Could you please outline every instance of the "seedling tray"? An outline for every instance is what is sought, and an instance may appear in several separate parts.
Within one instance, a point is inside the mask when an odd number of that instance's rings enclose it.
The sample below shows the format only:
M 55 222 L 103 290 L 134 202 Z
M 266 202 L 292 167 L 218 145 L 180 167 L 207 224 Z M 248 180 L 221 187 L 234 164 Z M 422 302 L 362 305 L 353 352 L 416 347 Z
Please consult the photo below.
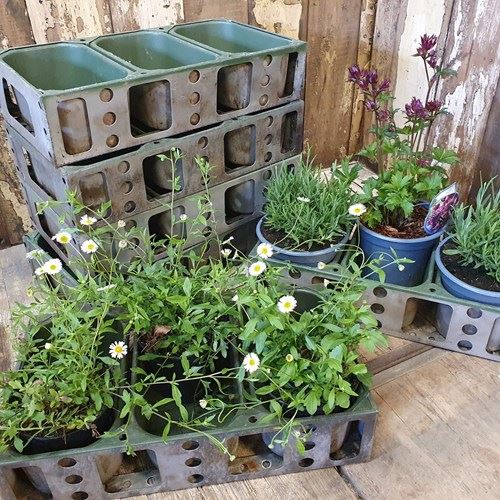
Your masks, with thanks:
M 204 190 L 204 180 L 194 158 L 202 157 L 211 164 L 211 170 L 208 186 L 212 187 L 235 179 L 298 154 L 302 148 L 303 122 L 303 101 L 297 101 L 268 111 L 227 121 L 203 131 L 157 141 L 91 161 L 84 161 L 56 169 L 35 147 L 14 129 L 9 126 L 8 133 L 15 161 L 22 183 L 29 181 L 36 184 L 54 199 L 65 200 L 68 190 L 74 192 L 81 204 L 94 209 L 104 203 L 112 202 L 106 221 L 114 222 L 158 207 L 171 202 L 172 196 L 179 199 Z M 183 157 L 175 164 L 175 174 L 179 180 L 179 188 L 173 192 L 172 173 L 172 162 L 168 159 L 162 160 L 158 155 L 173 159 L 172 147 L 179 149 Z
M 424 282 L 418 286 L 406 287 L 365 279 L 363 281 L 367 288 L 362 298 L 369 305 L 377 320 L 380 328 L 388 335 L 454 351 L 500 362 L 500 308 L 485 304 L 460 299 L 447 292 L 442 285 L 439 271 L 435 263 L 433 254 L 426 270 Z M 324 283 L 325 278 L 331 282 L 331 286 L 343 276 L 349 278 L 350 274 L 347 268 L 348 255 L 341 251 L 327 269 L 321 270 L 315 268 L 293 264 L 282 278 L 288 282 L 304 288 Z M 283 261 L 270 259 L 271 264 L 283 265 Z M 351 243 L 357 244 L 355 238 Z M 251 252 L 255 255 L 255 249 Z
M 345 465 L 367 461 L 371 454 L 378 411 L 369 393 L 363 392 L 349 410 L 327 416 L 317 416 L 296 420 L 310 433 L 304 454 L 300 455 L 295 448 L 295 436 L 291 437 L 282 457 L 274 453 L 263 442 L 263 433 L 279 431 L 278 423 L 264 424 L 258 423 L 268 412 L 263 406 L 249 411 L 241 411 L 230 421 L 207 432 L 229 446 L 236 459 L 231 461 L 216 448 L 208 438 L 194 432 L 184 433 L 174 429 L 165 444 L 160 437 L 145 431 L 134 418 L 129 430 L 129 438 L 136 457 L 126 457 L 124 444 L 120 437 L 104 438 L 85 448 L 27 456 L 10 450 L 0 455 L 0 489 L 3 499 L 29 498 L 35 500 L 45 498 L 26 477 L 26 469 L 36 476 L 55 499 L 109 499 L 151 494 L 195 487 Z M 117 420 L 115 428 L 121 424 Z
M 304 84 L 306 43 L 232 21 L 218 20 L 126 33 L 105 35 L 96 38 L 9 49 L 0 53 L 0 77 L 4 86 L 0 96 L 0 108 L 7 123 L 57 166 L 65 165 L 206 127 L 226 120 L 272 108 L 301 98 Z

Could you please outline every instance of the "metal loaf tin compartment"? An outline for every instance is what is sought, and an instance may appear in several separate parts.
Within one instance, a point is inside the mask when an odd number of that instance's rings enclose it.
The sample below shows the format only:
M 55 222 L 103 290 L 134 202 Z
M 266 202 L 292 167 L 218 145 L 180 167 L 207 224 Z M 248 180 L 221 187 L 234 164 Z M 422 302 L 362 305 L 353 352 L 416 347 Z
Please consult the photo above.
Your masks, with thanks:
M 28 456 L 9 450 L 0 455 L 0 490 L 5 500 L 28 498 L 35 500 L 45 498 L 66 499 L 113 499 L 178 490 L 195 487 L 345 465 L 370 460 L 378 411 L 369 393 L 364 391 L 349 410 L 325 416 L 317 416 L 300 419 L 301 425 L 311 433 L 303 456 L 296 451 L 293 435 L 282 456 L 273 453 L 264 442 L 263 434 L 278 431 L 276 424 L 260 424 L 259 419 L 268 413 L 262 406 L 249 411 L 241 411 L 228 423 L 205 431 L 225 443 L 237 458 L 232 462 L 216 448 L 208 438 L 194 432 L 186 433 L 174 428 L 166 444 L 161 438 L 144 430 L 134 418 L 129 430 L 130 443 L 136 454 L 134 458 L 125 455 L 125 447 L 119 436 L 101 439 L 84 448 Z M 29 477 L 36 478 L 37 489 L 28 478 L 26 470 L 30 472 Z M 38 488 L 48 491 L 44 496 Z
M 369 305 L 377 320 L 380 328 L 388 335 L 486 359 L 500 361 L 500 308 L 485 304 L 465 300 L 451 295 L 441 284 L 440 272 L 436 266 L 433 253 L 426 270 L 424 282 L 418 286 L 406 287 L 366 279 L 362 279 L 367 288 L 362 298 Z M 320 270 L 314 267 L 295 265 L 282 277 L 285 281 L 303 287 L 317 286 L 323 284 L 326 278 L 332 285 L 342 277 L 349 277 L 347 266 L 348 255 L 344 250 L 326 269 Z M 448 328 L 444 332 L 440 326 L 440 317 L 443 313 L 446 317 Z M 276 265 L 283 265 L 282 261 L 268 259 Z M 348 243 L 356 246 L 356 238 Z M 255 254 L 255 249 L 250 253 Z
M 113 222 L 154 208 L 171 201 L 172 195 L 178 199 L 205 190 L 203 179 L 195 159 L 199 155 L 211 164 L 209 187 L 229 181 L 300 153 L 302 148 L 303 126 L 303 101 L 296 101 L 280 107 L 253 115 L 230 120 L 203 131 L 153 142 L 114 154 L 57 168 L 13 128 L 8 126 L 8 134 L 16 165 L 20 173 L 21 181 L 30 180 L 35 183 L 51 197 L 62 201 L 66 199 L 68 190 L 74 192 L 81 203 L 94 209 L 106 202 L 111 202 L 110 212 L 107 218 L 108 222 Z M 175 164 L 175 174 L 179 180 L 179 189 L 173 192 L 172 173 L 172 148 L 178 148 L 184 157 Z M 168 158 L 162 161 L 158 155 L 164 155 Z
M 178 200 L 174 198 L 173 211 L 170 206 L 163 205 L 151 210 L 124 219 L 127 230 L 134 227 L 145 229 L 150 237 L 163 238 L 170 235 L 172 210 L 177 221 L 173 226 L 173 234 L 186 238 L 186 247 L 196 246 L 217 235 L 225 235 L 234 231 L 248 222 L 253 221 L 262 215 L 262 208 L 265 201 L 265 187 L 278 168 L 293 168 L 301 160 L 299 155 L 279 163 L 271 165 L 228 182 L 210 188 L 211 206 L 207 208 L 211 215 L 206 227 L 188 225 L 199 213 L 200 194 L 192 195 Z M 70 260 L 80 256 L 79 246 L 85 238 L 81 234 L 74 243 L 63 246 L 53 241 L 52 237 L 63 227 L 74 227 L 78 225 L 78 219 L 67 204 L 62 203 L 58 206 L 47 208 L 43 214 L 37 214 L 37 204 L 52 200 L 37 184 L 27 181 L 22 185 L 30 214 L 36 229 L 64 262 L 68 264 Z M 120 262 L 127 262 L 138 252 L 133 248 L 140 243 L 138 241 L 131 241 L 130 247 L 120 251 L 119 258 Z M 106 251 L 115 256 L 118 251 L 118 242 L 116 238 Z M 186 215 L 189 221 L 183 222 L 179 220 L 181 215 Z M 158 253 L 157 258 L 161 259 L 165 253 Z M 111 225 L 116 228 L 116 222 Z
M 57 167 L 164 138 L 206 127 L 225 120 L 275 107 L 301 98 L 304 84 L 306 44 L 253 27 L 225 20 L 185 24 L 186 29 L 202 30 L 205 25 L 220 27 L 220 40 L 226 40 L 236 51 L 236 39 L 240 42 L 240 51 L 229 52 L 201 44 L 166 28 L 100 36 L 92 39 L 7 49 L 0 54 L 0 74 L 3 90 L 0 94 L 0 108 L 8 123 Z

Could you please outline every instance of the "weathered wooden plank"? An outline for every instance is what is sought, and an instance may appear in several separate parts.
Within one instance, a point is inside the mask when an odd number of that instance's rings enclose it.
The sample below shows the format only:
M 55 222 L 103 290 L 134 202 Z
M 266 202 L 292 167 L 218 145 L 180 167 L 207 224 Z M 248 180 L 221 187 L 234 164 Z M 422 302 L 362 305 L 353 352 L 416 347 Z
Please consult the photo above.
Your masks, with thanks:
M 380 412 L 372 461 L 364 464 L 341 467 L 344 475 L 351 483 L 361 498 L 380 498 L 389 499 L 412 498 L 451 498 L 490 499 L 497 498 L 500 490 L 500 456 L 497 445 L 500 438 L 498 422 L 500 364 L 456 353 L 447 353 L 441 357 L 432 361 L 409 373 L 379 387 L 375 391 L 375 396 Z
M 299 38 L 299 32 L 301 23 L 302 9 L 301 0 L 248 0 L 249 14 L 248 18 L 250 23 L 261 27 L 267 30 L 295 38 Z
M 133 30 L 171 25 L 184 21 L 183 0 L 108 0 L 109 4 L 113 28 L 114 32 L 119 32 Z
M 77 0 L 45 0 L 41 2 L 37 0 L 25 0 L 35 41 L 40 43 L 86 37 L 111 32 L 112 27 L 107 0 L 88 0 L 84 2 Z
M 451 173 L 452 180 L 458 181 L 463 195 L 467 195 L 472 183 L 489 114 L 494 98 L 500 74 L 500 54 L 498 50 L 498 41 L 500 37 L 500 24 L 496 15 L 491 15 L 498 9 L 498 2 L 494 0 L 456 0 L 453 4 L 453 9 L 447 37 L 444 60 L 446 65 L 451 65 L 458 73 L 457 77 L 444 80 L 440 86 L 438 94 L 451 114 L 439 122 L 439 126 L 434 128 L 431 134 L 431 141 L 435 144 L 452 148 L 458 151 L 460 162 Z
M 10 337 L 11 333 L 10 328 L 10 313 L 16 302 L 28 303 L 29 299 L 26 292 L 31 281 L 31 270 L 25 257 L 25 250 L 23 245 L 18 245 L 5 249 L 0 252 L 0 371 L 10 368 L 12 360 L 12 355 Z
M 308 21 L 308 37 L 309 47 L 307 69 L 305 128 L 305 137 L 312 146 L 319 162 L 328 165 L 348 151 L 353 93 L 352 85 L 347 82 L 346 73 L 348 66 L 356 61 L 358 52 L 359 26 L 362 0 L 330 2 L 326 0 L 314 0 L 309 2 Z
M 2 118 L 0 121 L 0 231 L 0 248 L 20 243 L 24 231 L 29 225 L 29 220 L 13 164 L 9 152 L 9 147 L 5 139 L 5 132 Z M 24 0 L 8 0 L 0 3 L 0 47 L 5 48 L 33 43 L 33 38 Z
M 248 4 L 247 0 L 227 0 L 223 2 L 216 2 L 209 0 L 184 0 L 184 18 L 185 22 L 197 21 L 206 19 L 221 18 L 230 19 L 244 23 L 248 23 Z

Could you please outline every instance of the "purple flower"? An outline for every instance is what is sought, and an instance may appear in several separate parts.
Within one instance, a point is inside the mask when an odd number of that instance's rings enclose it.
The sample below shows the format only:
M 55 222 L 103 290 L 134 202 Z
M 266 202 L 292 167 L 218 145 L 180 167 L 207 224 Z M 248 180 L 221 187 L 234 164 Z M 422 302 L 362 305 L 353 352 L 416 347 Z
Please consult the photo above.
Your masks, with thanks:
M 428 110 L 426 110 L 420 99 L 413 97 L 411 103 L 405 105 L 406 114 L 408 118 L 417 118 L 424 119 L 428 118 L 429 114 Z
M 437 67 L 437 62 L 438 64 L 436 50 L 433 50 L 428 53 L 428 57 L 427 61 L 430 67 L 434 69 Z
M 417 160 L 417 164 L 418 166 L 426 168 L 426 167 L 430 167 L 431 163 L 432 162 L 428 159 L 424 158 L 420 158 L 418 159 Z
M 375 111 L 377 119 L 381 122 L 386 122 L 389 120 L 390 116 L 390 112 L 386 109 L 379 109 Z
M 368 100 L 364 102 L 364 104 L 365 108 L 369 111 L 376 111 L 378 106 L 376 102 L 372 100 Z
M 441 108 L 443 104 L 441 101 L 437 100 L 432 100 L 427 102 L 425 107 L 430 113 L 434 113 L 439 111 Z
M 384 79 L 380 84 L 378 88 L 379 92 L 385 92 L 389 90 L 390 88 L 390 80 L 386 79 Z
M 357 64 L 348 68 L 348 81 L 356 83 L 359 81 L 363 74 L 363 70 L 361 70 Z
M 421 36 L 420 45 L 417 49 L 417 55 L 423 57 L 424 59 L 427 58 L 428 54 L 435 46 L 437 42 L 437 35 L 429 35 L 425 34 Z
M 378 80 L 378 75 L 376 70 L 370 70 L 365 73 L 365 79 L 367 82 L 368 83 L 372 85 L 372 86 L 376 84 Z

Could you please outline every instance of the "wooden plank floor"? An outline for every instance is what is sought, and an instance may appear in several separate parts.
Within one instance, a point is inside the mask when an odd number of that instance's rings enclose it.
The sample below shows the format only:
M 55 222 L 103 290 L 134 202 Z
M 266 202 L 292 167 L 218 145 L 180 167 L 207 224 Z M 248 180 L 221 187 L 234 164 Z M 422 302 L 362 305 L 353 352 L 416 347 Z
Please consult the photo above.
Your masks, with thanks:
M 169 493 L 135 497 L 141 500 L 265 500 L 276 497 L 284 499 L 398 499 L 406 498 L 429 499 L 500 499 L 500 424 L 500 364 L 468 356 L 441 350 L 395 338 L 389 338 L 389 346 L 365 357 L 374 375 L 374 395 L 380 410 L 372 461 L 367 463 L 263 479 L 252 480 Z M 17 299 L 25 302 L 30 276 L 22 245 L 0 251 L 0 367 L 4 369 L 9 366 L 9 309 Z

